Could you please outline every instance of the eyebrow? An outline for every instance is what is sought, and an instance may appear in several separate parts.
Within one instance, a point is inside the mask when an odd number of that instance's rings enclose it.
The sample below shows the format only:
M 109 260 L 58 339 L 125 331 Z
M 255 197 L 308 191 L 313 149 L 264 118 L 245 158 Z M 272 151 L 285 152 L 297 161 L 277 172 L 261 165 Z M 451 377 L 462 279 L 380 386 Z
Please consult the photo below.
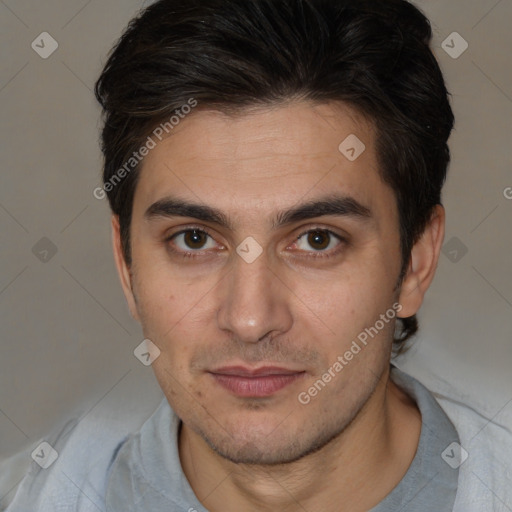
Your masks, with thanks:
M 286 210 L 279 211 L 271 223 L 274 229 L 301 221 L 323 216 L 340 216 L 349 217 L 361 221 L 372 219 L 372 211 L 350 196 L 331 195 L 298 205 Z M 205 222 L 213 223 L 225 228 L 232 230 L 233 228 L 228 216 L 221 211 L 213 207 L 197 203 L 190 202 L 176 197 L 165 197 L 155 202 L 146 210 L 144 217 L 149 220 L 158 218 L 177 217 L 190 217 Z

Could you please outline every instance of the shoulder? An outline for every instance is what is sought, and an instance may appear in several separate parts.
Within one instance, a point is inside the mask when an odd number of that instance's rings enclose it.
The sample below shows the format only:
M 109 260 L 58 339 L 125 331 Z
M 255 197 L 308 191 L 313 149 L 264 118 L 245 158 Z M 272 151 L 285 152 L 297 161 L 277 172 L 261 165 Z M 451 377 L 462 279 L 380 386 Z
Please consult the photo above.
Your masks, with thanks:
M 65 425 L 34 444 L 28 455 L 35 454 L 31 459 L 30 466 L 6 512 L 54 512 L 58 510 L 73 510 L 77 512 L 102 511 L 105 507 L 105 493 L 110 467 L 119 450 L 147 418 L 136 414 L 131 416 L 125 411 L 103 411 L 96 413 L 92 412 L 83 417 L 70 420 Z M 46 468 L 46 462 L 52 462 Z
M 457 497 L 454 512 L 489 512 L 510 511 L 512 507 L 512 488 L 510 484 L 512 480 L 512 432 L 510 419 L 503 420 L 504 415 L 497 414 L 494 418 L 488 418 L 469 406 L 444 395 L 434 394 L 436 399 L 457 429 L 460 439 L 462 457 L 459 472 L 459 481 Z

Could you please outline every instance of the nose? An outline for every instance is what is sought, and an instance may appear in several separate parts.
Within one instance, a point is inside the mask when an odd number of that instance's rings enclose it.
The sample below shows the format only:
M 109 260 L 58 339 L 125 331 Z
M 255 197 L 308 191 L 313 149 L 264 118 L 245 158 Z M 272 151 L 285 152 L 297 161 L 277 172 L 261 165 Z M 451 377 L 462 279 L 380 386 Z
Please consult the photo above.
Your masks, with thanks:
M 238 256 L 234 258 L 231 271 L 222 281 L 217 290 L 219 294 L 219 306 L 217 316 L 217 321 L 219 329 L 230 332 L 233 337 L 243 343 L 255 343 L 269 336 L 273 337 L 288 331 L 292 327 L 293 319 L 290 307 L 292 293 L 278 276 L 277 272 L 269 268 L 264 252 L 255 262 L 248 263 Z

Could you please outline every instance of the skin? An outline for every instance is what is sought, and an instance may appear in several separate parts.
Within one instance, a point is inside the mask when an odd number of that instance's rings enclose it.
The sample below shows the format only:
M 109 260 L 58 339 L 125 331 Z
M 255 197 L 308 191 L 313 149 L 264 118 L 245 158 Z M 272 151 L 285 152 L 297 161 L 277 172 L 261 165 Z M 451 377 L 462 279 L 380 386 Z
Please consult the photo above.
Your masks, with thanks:
M 145 159 L 135 195 L 131 231 L 133 265 L 129 269 L 122 256 L 118 218 L 112 217 L 114 255 L 131 314 L 141 323 L 144 333 L 162 352 L 151 366 L 171 406 L 183 421 L 179 439 L 180 459 L 190 485 L 205 507 L 212 512 L 251 511 L 366 511 L 381 501 L 402 479 L 415 455 L 421 428 L 421 416 L 414 402 L 388 378 L 394 321 L 389 322 L 306 406 L 297 401 L 299 393 L 307 390 L 349 349 L 353 340 L 397 302 L 402 306 L 400 317 L 415 315 L 434 276 L 444 234 L 444 209 L 438 205 L 426 230 L 413 249 L 408 272 L 400 288 L 396 286 L 401 266 L 398 213 L 394 193 L 379 177 L 373 125 L 347 105 L 297 102 L 231 116 L 199 109 L 184 120 Z M 296 381 L 267 398 L 237 397 L 219 385 L 209 371 L 224 366 L 256 367 L 275 365 L 305 372 Z M 273 229 L 272 222 L 277 212 L 334 192 L 354 198 L 370 210 L 372 217 L 364 220 L 350 216 L 321 216 Z M 232 229 L 186 217 L 144 217 L 148 207 L 168 195 L 218 208 L 232 221 Z M 352 133 L 365 143 L 367 149 L 352 163 L 337 150 L 340 143 Z M 235 250 L 248 237 L 253 237 L 264 251 L 253 263 L 247 263 Z M 209 229 L 209 234 L 194 245 L 183 235 L 168 239 L 185 228 Z M 307 232 L 325 228 L 347 240 L 342 244 L 335 236 L 311 240 Z M 195 258 L 184 258 L 170 250 L 196 252 Z

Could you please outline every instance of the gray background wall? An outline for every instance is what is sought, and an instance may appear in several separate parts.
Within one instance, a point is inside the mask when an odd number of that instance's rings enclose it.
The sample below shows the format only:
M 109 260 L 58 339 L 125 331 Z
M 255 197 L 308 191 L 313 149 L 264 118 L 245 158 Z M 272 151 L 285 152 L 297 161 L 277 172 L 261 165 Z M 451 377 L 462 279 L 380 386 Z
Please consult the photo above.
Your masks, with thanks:
M 142 365 L 132 353 L 142 339 L 140 328 L 130 317 L 116 276 L 111 253 L 107 203 L 94 198 L 92 192 L 99 183 L 101 160 L 98 144 L 99 111 L 91 90 L 111 46 L 143 2 L 135 0 L 55 0 L 39 2 L 24 0 L 0 0 L 0 101 L 2 112 L 0 127 L 1 161 L 0 184 L 0 321 L 2 330 L 0 368 L 0 461 L 21 453 L 3 474 L 0 490 L 0 508 L 12 496 L 24 468 L 31 461 L 25 452 L 34 448 L 47 431 L 75 416 L 83 416 L 113 395 L 131 405 L 142 421 L 156 407 L 162 395 L 150 368 Z M 512 273 L 511 269 L 512 229 L 512 69 L 510 65 L 512 5 L 510 0 L 451 1 L 416 1 L 431 19 L 435 34 L 435 51 L 446 77 L 458 123 L 451 140 L 453 159 L 443 199 L 447 212 L 447 233 L 438 273 L 420 315 L 422 329 L 412 350 L 398 363 L 435 391 L 460 397 L 489 418 L 512 426 Z M 30 46 L 34 40 L 40 53 L 51 49 L 51 41 L 40 33 L 47 32 L 58 42 L 58 49 L 45 60 Z M 464 42 L 452 33 L 457 32 L 469 45 L 460 56 Z

